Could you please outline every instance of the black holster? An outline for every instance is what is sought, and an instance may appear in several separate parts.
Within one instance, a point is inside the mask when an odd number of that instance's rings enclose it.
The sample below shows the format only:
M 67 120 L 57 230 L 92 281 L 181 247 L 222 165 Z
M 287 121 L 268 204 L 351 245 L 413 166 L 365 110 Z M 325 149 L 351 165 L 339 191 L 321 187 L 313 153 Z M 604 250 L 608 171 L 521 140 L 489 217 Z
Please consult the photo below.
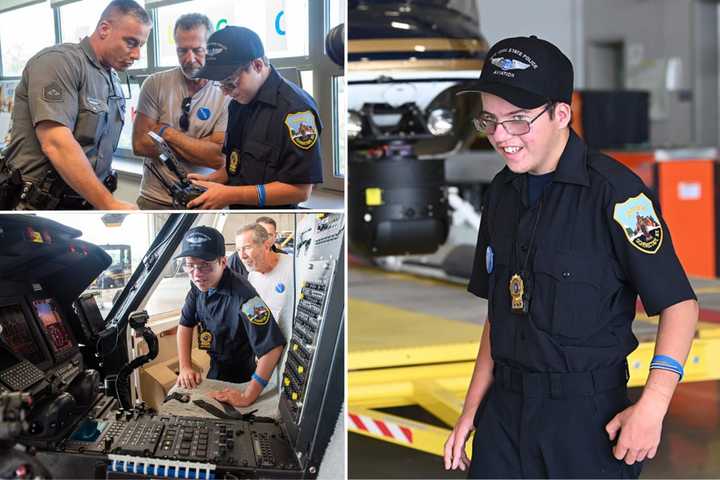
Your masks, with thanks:
M 20 197 L 23 186 L 22 178 L 19 170 L 11 168 L 0 154 L 0 210 L 14 210 L 20 201 Z

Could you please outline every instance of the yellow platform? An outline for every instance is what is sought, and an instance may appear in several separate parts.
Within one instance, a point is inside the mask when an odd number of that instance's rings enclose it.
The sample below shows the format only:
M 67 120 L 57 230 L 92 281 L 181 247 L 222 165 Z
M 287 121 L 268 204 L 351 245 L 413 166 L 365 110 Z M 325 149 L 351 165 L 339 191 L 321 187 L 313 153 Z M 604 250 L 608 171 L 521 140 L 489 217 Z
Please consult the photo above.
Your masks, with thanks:
M 460 413 L 477 354 L 483 327 L 479 324 L 455 320 L 357 298 L 349 298 L 348 373 L 348 428 L 352 432 L 442 456 L 443 444 Z M 686 364 L 684 382 L 720 379 L 720 324 L 700 323 Z M 641 345 L 628 358 L 631 375 L 629 386 L 640 386 L 646 382 L 650 360 L 653 356 L 657 319 L 640 314 L 633 325 Z M 389 414 L 377 409 L 418 404 L 446 424 L 448 429 Z M 442 285 L 428 285 L 424 278 L 407 290 L 417 296 L 419 289 L 427 291 L 427 302 L 443 298 Z M 394 281 L 413 282 L 412 277 L 393 274 Z M 476 318 L 484 317 L 485 311 L 478 311 Z

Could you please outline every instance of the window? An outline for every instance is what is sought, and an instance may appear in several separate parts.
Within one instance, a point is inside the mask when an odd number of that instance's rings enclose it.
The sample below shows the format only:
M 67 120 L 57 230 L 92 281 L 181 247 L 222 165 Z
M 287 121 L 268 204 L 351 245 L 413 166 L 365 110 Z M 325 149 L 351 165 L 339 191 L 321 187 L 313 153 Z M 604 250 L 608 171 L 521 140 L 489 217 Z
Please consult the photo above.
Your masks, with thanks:
M 308 55 L 309 34 L 308 29 L 308 0 L 269 0 L 252 2 L 232 0 L 194 0 L 164 7 L 157 8 L 158 28 L 157 35 L 160 44 L 158 54 L 159 66 L 173 66 L 177 64 L 173 32 L 175 22 L 179 16 L 186 13 L 199 12 L 208 16 L 216 30 L 228 25 L 244 26 L 253 30 L 261 37 L 266 54 L 269 58 L 280 58 L 304 56 Z
M 126 102 L 125 121 L 118 144 L 118 149 L 124 149 L 131 153 L 132 151 L 132 135 L 133 123 L 135 118 L 138 99 L 139 98 L 140 86 L 136 83 L 130 83 L 130 95 L 128 95 L 127 88 L 127 84 L 123 84 L 123 93 L 126 98 Z M 127 98 L 129 96 L 132 98 Z
M 347 113 L 347 101 L 345 93 L 345 77 L 333 77 L 333 104 L 336 106 L 333 111 L 333 118 L 334 128 L 333 132 L 334 138 L 333 142 L 334 148 L 333 156 L 334 160 L 334 175 L 338 177 L 345 177 L 346 169 L 346 148 L 347 138 L 345 132 L 345 128 Z
M 48 3 L 44 2 L 37 4 L 17 9 L 0 14 L 0 42 L 2 62 L 2 75 L 5 77 L 20 76 L 27 61 L 41 49 L 51 46 L 55 44 L 53 17 L 53 12 Z
M 102 12 L 109 2 L 106 0 L 82 0 L 77 2 L 71 3 L 60 7 L 61 31 L 61 37 L 63 42 L 79 43 L 85 36 L 89 36 L 95 29 Z M 141 50 L 141 58 L 133 64 L 131 68 L 136 69 L 146 68 L 148 64 L 147 57 L 147 43 Z M 50 13 L 50 19 L 52 22 L 52 14 Z M 138 3 L 145 4 L 142 0 Z M 50 28 L 52 32 L 52 23 Z
M 110 310 L 116 298 L 125 286 L 135 268 L 139 265 L 148 248 L 153 237 L 150 222 L 153 216 L 140 214 L 124 216 L 119 226 L 108 226 L 102 221 L 105 214 L 93 213 L 69 213 L 65 214 L 51 213 L 39 213 L 40 216 L 44 216 L 63 224 L 82 231 L 81 239 L 101 247 L 112 259 L 111 265 L 102 272 L 98 276 L 86 291 L 94 294 L 98 305 L 104 318 Z

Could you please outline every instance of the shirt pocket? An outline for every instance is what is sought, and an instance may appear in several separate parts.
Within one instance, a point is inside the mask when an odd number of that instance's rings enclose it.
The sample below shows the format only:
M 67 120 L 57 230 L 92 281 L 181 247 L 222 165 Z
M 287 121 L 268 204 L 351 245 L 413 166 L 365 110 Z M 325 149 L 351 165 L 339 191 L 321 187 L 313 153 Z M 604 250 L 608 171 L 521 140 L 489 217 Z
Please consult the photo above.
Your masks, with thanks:
M 109 108 L 107 104 L 99 101 L 93 102 L 81 102 L 74 131 L 74 136 L 81 146 L 97 145 L 103 134 L 107 125 Z
M 538 327 L 549 332 L 560 339 L 580 339 L 596 334 L 607 322 L 602 319 L 610 315 L 600 315 L 603 304 L 603 283 L 611 264 L 610 260 L 591 252 L 544 252 L 538 249 L 534 261 L 534 271 L 535 289 L 533 293 L 534 313 L 533 317 Z
M 269 183 L 276 180 L 278 165 L 278 151 L 271 145 L 252 140 L 247 140 L 243 146 L 241 158 L 242 169 L 245 180 L 252 184 L 260 184 Z

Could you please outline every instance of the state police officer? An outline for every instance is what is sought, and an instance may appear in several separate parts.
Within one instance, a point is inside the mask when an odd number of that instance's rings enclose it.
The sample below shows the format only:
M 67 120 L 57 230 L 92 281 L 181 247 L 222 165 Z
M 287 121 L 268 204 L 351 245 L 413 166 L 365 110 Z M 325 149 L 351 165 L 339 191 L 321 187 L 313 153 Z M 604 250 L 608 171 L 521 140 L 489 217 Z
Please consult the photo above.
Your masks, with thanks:
M 295 208 L 297 204 L 309 198 L 313 184 L 322 183 L 322 166 L 320 136 L 322 127 L 316 103 L 306 92 L 296 85 L 283 79 L 269 63 L 260 39 L 255 32 L 243 27 L 229 26 L 214 33 L 209 39 L 205 66 L 197 76 L 218 81 L 224 92 L 233 98 L 229 107 L 228 125 L 223 150 L 226 156 L 226 167 L 207 176 L 189 175 L 209 190 L 188 204 L 189 207 L 210 208 L 222 208 L 229 205 L 233 208 Z
M 178 327 L 177 341 L 180 370 L 177 384 L 186 388 L 193 388 L 202 381 L 199 373 L 192 370 L 190 355 L 194 328 L 198 326 L 198 347 L 208 352 L 211 358 L 211 363 L 207 378 L 239 383 L 252 381 L 245 390 L 228 389 L 212 394 L 215 399 L 237 406 L 247 406 L 254 402 L 267 384 L 271 374 L 281 356 L 286 340 L 267 306 L 246 279 L 235 274 L 227 267 L 224 239 L 221 233 L 211 227 L 201 226 L 189 230 L 183 240 L 178 258 L 185 258 L 183 266 L 190 276 L 194 287 L 186 297 Z
M 116 70 L 125 70 L 140 58 L 140 49 L 146 42 L 152 23 L 146 11 L 133 0 L 114 0 L 104 10 L 94 32 L 77 44 L 66 43 L 44 49 L 28 61 L 16 91 L 10 142 L 5 152 L 7 170 L 19 171 L 25 186 L 15 199 L 16 208 L 23 209 L 134 209 L 134 205 L 112 198 L 116 180 L 111 171 L 112 156 L 117 146 L 124 121 L 125 103 Z
M 662 423 L 691 345 L 698 314 L 697 301 L 673 249 L 669 231 L 654 196 L 636 175 L 612 158 L 590 150 L 570 127 L 573 69 L 569 60 L 555 45 L 532 36 L 504 39 L 490 49 L 480 79 L 483 110 L 474 123 L 506 161 L 506 167 L 495 176 L 485 197 L 473 271 L 468 290 L 488 300 L 488 313 L 477 361 L 461 415 L 445 446 L 445 468 L 469 468 L 469 477 L 576 477 L 638 477 L 643 459 L 654 457 L 659 443 Z M 646 386 L 638 402 L 631 406 L 627 396 L 627 357 L 639 344 L 631 329 L 638 294 L 648 315 L 661 314 L 655 352 Z M 471 460 L 464 453 L 465 442 L 471 430 L 476 429 Z

